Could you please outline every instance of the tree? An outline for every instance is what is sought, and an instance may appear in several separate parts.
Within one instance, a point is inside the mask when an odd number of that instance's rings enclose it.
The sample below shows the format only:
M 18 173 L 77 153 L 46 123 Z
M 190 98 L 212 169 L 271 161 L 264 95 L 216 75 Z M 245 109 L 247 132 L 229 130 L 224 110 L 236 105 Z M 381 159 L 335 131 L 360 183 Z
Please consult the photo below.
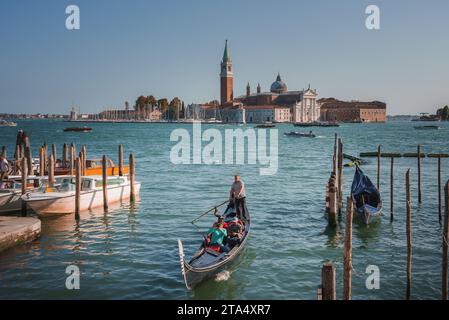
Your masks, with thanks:
M 449 107 L 447 104 L 445 107 L 438 109 L 437 114 L 437 115 L 441 117 L 441 120 L 445 121 L 449 121 Z
M 152 110 L 149 110 L 150 112 L 154 110 L 154 108 L 157 104 L 157 99 L 152 95 L 151 95 L 147 97 L 146 100 L 147 105 L 151 107 L 149 108 Z

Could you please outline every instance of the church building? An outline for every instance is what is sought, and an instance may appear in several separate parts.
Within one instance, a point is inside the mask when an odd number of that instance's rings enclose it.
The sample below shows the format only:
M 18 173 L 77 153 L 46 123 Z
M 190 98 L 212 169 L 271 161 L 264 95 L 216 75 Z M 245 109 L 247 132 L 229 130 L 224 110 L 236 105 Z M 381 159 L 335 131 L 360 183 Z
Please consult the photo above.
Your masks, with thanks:
M 270 91 L 263 92 L 259 83 L 255 93 L 251 93 L 251 88 L 249 82 L 246 88 L 246 94 L 238 97 L 234 99 L 233 82 L 233 69 L 228 46 L 226 41 L 223 58 L 221 62 L 220 83 L 220 106 L 222 117 L 222 121 L 227 122 L 250 123 L 275 122 L 308 122 L 319 121 L 320 115 L 320 107 L 316 100 L 317 96 L 316 90 L 309 87 L 308 89 L 299 91 L 288 91 L 286 83 L 282 81 L 280 73 L 278 74 L 275 81 L 271 84 Z

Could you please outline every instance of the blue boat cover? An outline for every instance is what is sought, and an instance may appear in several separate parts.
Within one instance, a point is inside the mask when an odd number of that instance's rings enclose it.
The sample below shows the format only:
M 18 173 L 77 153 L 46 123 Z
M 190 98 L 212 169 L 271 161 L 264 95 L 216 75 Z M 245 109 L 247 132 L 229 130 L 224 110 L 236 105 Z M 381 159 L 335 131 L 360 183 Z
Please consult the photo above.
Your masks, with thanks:
M 351 197 L 354 199 L 357 210 L 365 205 L 364 204 L 368 207 L 378 208 L 378 207 L 381 202 L 381 198 L 380 194 L 378 190 L 368 177 L 363 172 L 357 165 L 356 170 L 353 181 L 351 189 Z

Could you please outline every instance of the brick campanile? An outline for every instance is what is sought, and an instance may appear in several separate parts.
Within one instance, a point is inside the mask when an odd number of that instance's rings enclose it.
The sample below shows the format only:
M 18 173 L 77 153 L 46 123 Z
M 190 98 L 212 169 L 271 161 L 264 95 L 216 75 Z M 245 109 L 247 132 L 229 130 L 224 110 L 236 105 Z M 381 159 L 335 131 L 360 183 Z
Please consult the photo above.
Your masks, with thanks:
M 220 83 L 221 101 L 220 99 L 221 105 L 232 102 L 234 97 L 233 94 L 233 76 L 232 61 L 231 61 L 228 49 L 227 40 L 226 40 L 224 52 L 223 57 L 221 64 Z

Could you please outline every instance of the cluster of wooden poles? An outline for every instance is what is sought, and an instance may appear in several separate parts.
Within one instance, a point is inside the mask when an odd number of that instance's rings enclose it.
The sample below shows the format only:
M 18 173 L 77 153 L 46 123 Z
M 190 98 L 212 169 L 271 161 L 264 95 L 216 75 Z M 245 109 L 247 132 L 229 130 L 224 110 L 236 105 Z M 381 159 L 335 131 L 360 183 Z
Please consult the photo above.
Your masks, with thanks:
M 327 184 L 326 205 L 326 209 L 329 219 L 329 223 L 335 223 L 337 214 L 341 212 L 342 184 L 342 173 L 343 145 L 341 139 L 336 136 L 334 148 L 333 163 L 333 170 Z M 346 219 L 345 236 L 343 258 L 343 300 L 351 300 L 352 296 L 352 226 L 354 211 L 354 204 L 351 197 L 347 197 L 346 204 Z M 406 227 L 407 249 L 407 269 L 406 292 L 405 296 L 408 301 L 411 297 L 412 271 L 412 218 L 410 183 L 410 169 L 408 169 L 405 176 L 406 184 Z M 448 300 L 448 252 L 449 246 L 448 242 L 449 238 L 449 179 L 445 186 L 445 210 L 442 239 L 442 300 Z M 321 273 L 322 281 L 321 285 L 318 289 L 318 300 L 336 300 L 336 269 L 332 262 L 326 261 L 322 267 Z M 440 224 L 443 219 L 442 214 L 441 159 L 448 156 L 445 154 L 428 154 L 427 157 L 438 159 L 438 211 Z M 420 144 L 417 148 L 418 194 L 418 202 L 422 204 L 422 180 L 421 159 L 423 158 Z M 391 200 L 390 206 L 391 214 L 391 221 L 393 221 L 394 213 L 394 196 L 393 192 L 394 182 L 394 154 L 391 154 L 390 184 Z M 380 192 L 381 152 L 381 146 L 378 146 L 377 159 L 377 187 Z
M 73 142 L 70 146 L 70 152 L 67 144 L 64 143 L 62 150 L 61 167 L 69 168 L 69 176 L 75 176 L 75 218 L 79 220 L 80 206 L 80 202 L 82 187 L 82 177 L 86 176 L 87 160 L 86 156 L 87 152 L 84 144 L 76 158 L 76 148 Z M 48 156 L 48 146 L 45 144 L 39 148 L 39 170 L 38 175 L 41 177 L 48 176 L 48 183 L 49 187 L 53 186 L 55 182 L 55 173 L 57 158 L 56 149 L 56 145 L 52 143 L 51 150 L 51 154 Z M 14 173 L 16 174 L 20 172 L 21 176 L 22 195 L 27 194 L 27 184 L 29 173 L 33 174 L 32 161 L 30 148 L 26 147 L 23 153 L 23 146 L 16 145 L 16 157 L 15 162 L 20 163 L 20 166 L 15 165 Z M 104 154 L 102 160 L 103 204 L 104 209 L 108 210 L 107 177 L 108 162 L 107 158 Z M 130 154 L 129 159 L 130 198 L 131 203 L 135 201 L 135 158 L 133 154 Z M 118 175 L 123 177 L 123 146 L 120 144 L 118 148 Z M 27 212 L 26 203 L 22 201 L 22 215 L 26 216 Z M 2 146 L 2 154 L 6 155 L 6 148 Z

